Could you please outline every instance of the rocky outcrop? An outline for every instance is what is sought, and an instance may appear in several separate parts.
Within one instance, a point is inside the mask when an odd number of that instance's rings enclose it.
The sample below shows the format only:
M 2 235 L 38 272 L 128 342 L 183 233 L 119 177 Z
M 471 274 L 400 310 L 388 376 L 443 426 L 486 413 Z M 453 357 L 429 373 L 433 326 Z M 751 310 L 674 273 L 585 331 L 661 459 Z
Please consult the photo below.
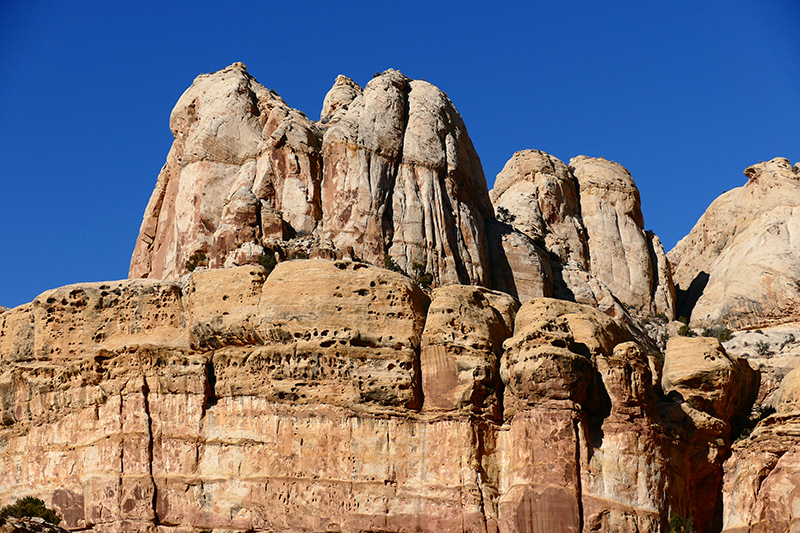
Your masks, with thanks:
M 675 420 L 683 405 L 659 397 L 647 347 L 622 323 L 591 307 L 538 297 L 521 306 L 510 296 L 480 287 L 455 285 L 435 289 L 430 297 L 405 275 L 351 261 L 300 260 L 280 262 L 271 273 L 258 265 L 196 271 L 178 283 L 145 279 L 70 286 L 50 291 L 0 317 L 0 504 L 33 493 L 59 512 L 68 528 L 107 532 L 211 530 L 218 531 L 404 531 L 411 525 L 421 531 L 661 531 L 672 512 L 691 513 L 704 525 L 716 511 L 695 504 L 706 495 L 696 476 L 683 478 L 690 467 L 721 473 L 719 466 Z M 724 451 L 726 435 L 715 433 L 715 446 Z
M 530 238 L 541 242 L 542 246 L 556 254 L 562 263 L 571 263 L 585 270 L 589 268 L 589 256 L 586 232 L 581 216 L 581 205 L 575 179 L 567 165 L 549 154 L 536 150 L 524 150 L 515 153 L 497 176 L 490 194 L 493 204 L 498 211 L 508 213 L 510 224 Z
M 290 235 L 311 233 L 321 217 L 320 204 L 321 161 L 319 139 L 313 122 L 289 106 L 274 92 L 257 83 L 240 63 L 212 74 L 199 76 L 181 97 L 171 113 L 170 126 L 175 139 L 146 210 L 131 263 L 130 276 L 177 280 L 186 272 L 186 263 L 194 253 L 204 252 L 212 268 L 248 263 L 263 253 L 262 242 Z
M 800 438 L 800 411 L 797 406 L 800 395 L 800 369 L 796 369 L 784 379 L 772 404 L 775 411 L 758 425 L 749 437 L 734 444 L 732 456 L 725 463 L 725 480 L 723 489 L 724 507 L 724 533 L 747 533 L 765 531 L 792 531 L 800 527 Z
M 571 159 L 569 167 L 553 156 L 537 150 L 524 150 L 514 154 L 497 178 L 490 194 L 501 219 L 532 239 L 554 256 L 556 275 L 554 294 L 577 302 L 600 306 L 616 314 L 614 299 L 644 314 L 664 314 L 673 318 L 675 296 L 669 265 L 659 239 L 654 234 L 645 231 L 638 190 L 627 170 L 619 164 L 600 158 L 581 156 Z
M 589 244 L 589 259 L 592 274 L 609 287 L 615 296 L 632 307 L 653 312 L 663 312 L 669 316 L 674 315 L 673 306 L 674 297 L 670 296 L 672 282 L 664 265 L 664 252 L 659 241 L 645 232 L 638 190 L 628 171 L 619 164 L 603 159 L 580 156 L 570 160 L 570 167 L 577 181 L 580 195 L 581 213 Z M 660 256 L 662 268 L 657 265 Z M 668 307 L 659 308 L 657 304 L 665 305 Z
M 778 158 L 749 167 L 744 171 L 749 181 L 742 187 L 726 192 L 714 201 L 689 234 L 668 254 L 673 266 L 673 277 L 679 293 L 679 313 L 691 318 L 691 324 L 697 327 L 718 324 L 728 325 L 732 328 L 767 326 L 797 320 L 800 297 L 797 281 L 800 277 L 800 250 L 794 238 L 800 231 L 798 226 L 800 203 L 800 179 L 786 158 Z
M 324 100 L 321 120 L 315 124 L 249 75 L 243 65 L 236 64 L 213 74 L 199 76 L 174 107 L 170 124 L 175 140 L 146 211 L 131 263 L 130 276 L 177 280 L 197 264 L 214 268 L 254 263 L 263 255 L 289 256 L 298 253 L 337 258 L 347 254 L 381 266 L 387 256 L 406 272 L 430 273 L 436 285 L 458 283 L 489 285 L 491 278 L 486 249 L 485 219 L 494 219 L 482 168 L 460 115 L 445 94 L 427 82 L 409 79 L 393 69 L 374 77 L 363 90 L 350 79 L 340 75 Z
M 662 378 L 663 392 L 668 395 L 676 395 L 681 402 L 687 402 L 695 409 L 701 411 L 721 420 L 731 420 L 738 413 L 744 413 L 755 402 L 755 394 L 759 388 L 758 374 L 751 368 L 745 359 L 735 359 L 729 356 L 718 339 L 711 337 L 688 337 L 678 336 L 670 339 L 667 346 Z
M 0 524 L 0 533 L 69 533 L 65 529 L 47 522 L 40 518 L 9 518 L 4 524 Z
M 458 283 L 487 284 L 489 275 L 485 244 L 484 220 L 494 218 L 481 165 L 460 116 L 446 95 L 428 82 L 408 79 L 398 71 L 390 70 L 371 80 L 360 95 L 350 102 L 337 121 L 326 131 L 322 145 L 324 173 L 322 192 L 322 208 L 325 215 L 321 233 L 339 248 L 352 247 L 357 256 L 380 265 L 388 253 L 401 268 L 410 272 L 417 263 L 442 284 Z

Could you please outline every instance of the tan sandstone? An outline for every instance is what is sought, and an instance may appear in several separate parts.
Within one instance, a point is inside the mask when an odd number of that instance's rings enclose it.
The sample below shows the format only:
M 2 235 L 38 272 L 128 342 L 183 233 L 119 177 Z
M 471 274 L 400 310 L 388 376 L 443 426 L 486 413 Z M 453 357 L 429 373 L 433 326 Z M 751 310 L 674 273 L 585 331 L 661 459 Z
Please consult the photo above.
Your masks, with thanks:
M 691 317 L 691 325 L 697 327 L 720 323 L 735 328 L 773 325 L 796 320 L 800 293 L 796 283 L 800 271 L 799 252 L 793 236 L 799 233 L 800 179 L 786 159 L 777 158 L 749 167 L 744 171 L 749 180 L 744 186 L 728 191 L 715 200 L 687 236 L 683 238 L 668 255 L 674 266 L 674 279 L 680 295 L 681 313 Z

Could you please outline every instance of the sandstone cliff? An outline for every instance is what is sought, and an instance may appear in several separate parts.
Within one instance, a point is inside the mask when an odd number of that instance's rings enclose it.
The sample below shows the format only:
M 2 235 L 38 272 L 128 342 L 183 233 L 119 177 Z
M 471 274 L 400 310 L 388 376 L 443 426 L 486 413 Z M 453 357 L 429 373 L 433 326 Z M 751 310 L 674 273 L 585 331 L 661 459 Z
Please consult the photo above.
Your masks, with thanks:
M 746 168 L 745 174 L 749 179 L 745 186 L 726 192 L 714 201 L 692 230 L 669 254 L 679 295 L 679 313 L 691 318 L 692 325 L 726 324 L 732 327 L 753 327 L 778 324 L 797 320 L 800 291 L 796 283 L 800 276 L 800 249 L 794 237 L 799 233 L 800 179 L 796 169 L 783 157 Z
M 288 256 L 299 251 L 340 258 L 346 252 L 380 266 L 388 254 L 403 270 L 429 272 L 437 284 L 463 283 L 488 285 L 490 278 L 483 221 L 494 217 L 481 165 L 459 113 L 444 93 L 427 82 L 409 79 L 393 69 L 373 78 L 364 89 L 342 75 L 324 100 L 321 120 L 315 124 L 249 75 L 243 65 L 236 64 L 213 74 L 199 76 L 174 107 L 170 124 L 175 140 L 146 211 L 131 263 L 130 276 L 177 280 L 185 273 L 187 260 L 200 251 L 212 268 L 253 263 L 261 254 Z
M 495 205 L 517 221 L 497 220 L 479 160 L 460 115 L 445 94 L 426 81 L 412 80 L 392 69 L 376 76 L 363 89 L 346 76 L 339 76 L 324 100 L 319 122 L 312 122 L 250 76 L 240 63 L 216 73 L 198 77 L 177 103 L 170 119 L 175 140 L 148 206 L 131 263 L 130 276 L 176 280 L 197 264 L 214 268 L 252 263 L 266 256 L 282 259 L 298 255 L 331 258 L 353 257 L 376 265 L 390 265 L 416 276 L 430 275 L 434 286 L 465 283 L 498 289 L 524 301 L 550 295 L 596 306 L 616 316 L 624 315 L 622 304 L 642 314 L 674 313 L 674 293 L 665 255 L 657 237 L 644 231 L 638 190 L 625 168 L 602 159 L 576 157 L 569 166 L 546 154 L 532 150 L 516 153 L 499 176 L 493 193 Z
M 568 165 L 541 151 L 527 150 L 512 155 L 489 194 L 478 157 L 453 103 L 435 86 L 388 69 L 362 88 L 346 76 L 338 76 L 315 123 L 235 65 L 197 78 L 172 111 L 173 145 L 145 213 L 128 280 L 56 288 L 13 310 L 0 309 L 0 505 L 31 493 L 58 510 L 68 530 L 149 533 L 352 531 L 509 532 L 667 532 L 670 517 L 693 518 L 698 533 L 787 531 L 800 525 L 797 443 L 798 352 L 794 319 L 798 254 L 792 242 L 798 166 L 779 159 L 747 168 L 748 184 L 722 196 L 667 258 L 657 236 L 645 231 L 638 190 L 626 168 L 601 158 L 574 157 Z M 737 333 L 733 340 L 662 336 L 675 312 L 674 275 L 683 309 L 692 309 L 692 325 L 783 326 Z
M 719 509 L 707 503 L 706 492 L 720 484 L 731 419 L 748 407 L 741 399 L 753 386 L 740 362 L 728 359 L 714 401 L 692 402 L 705 388 L 680 379 L 680 361 L 693 357 L 702 362 L 706 352 L 689 346 L 667 351 L 665 373 L 687 401 L 670 401 L 654 388 L 647 350 L 623 324 L 590 307 L 552 299 L 535 299 L 522 306 L 509 296 L 483 288 L 457 285 L 439 288 L 429 296 L 406 276 L 358 262 L 300 260 L 282 262 L 270 273 L 259 266 L 197 271 L 181 282 L 134 280 L 76 285 L 50 291 L 0 317 L 0 480 L 0 503 L 30 493 L 41 495 L 62 514 L 66 528 L 99 531 L 408 531 L 663 531 L 670 513 L 691 514 L 707 532 Z
M 627 170 L 619 164 L 600 158 L 578 157 L 572 159 L 568 166 L 553 156 L 537 150 L 524 150 L 514 154 L 497 178 L 490 194 L 494 204 L 512 226 L 532 239 L 558 259 L 555 265 L 561 286 L 554 290 L 560 297 L 599 307 L 619 316 L 620 310 L 612 310 L 616 300 L 643 314 L 663 314 L 674 318 L 674 289 L 665 253 L 657 236 L 645 231 L 638 189 Z

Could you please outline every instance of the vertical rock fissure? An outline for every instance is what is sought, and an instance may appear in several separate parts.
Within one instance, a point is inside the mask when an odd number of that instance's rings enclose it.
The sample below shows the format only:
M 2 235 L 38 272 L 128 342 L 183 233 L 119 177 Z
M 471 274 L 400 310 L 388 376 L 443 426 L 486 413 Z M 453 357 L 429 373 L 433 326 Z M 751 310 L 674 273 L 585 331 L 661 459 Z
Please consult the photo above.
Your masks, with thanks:
M 581 421 L 578 417 L 573 420 L 573 429 L 575 437 L 575 466 L 576 470 L 575 475 L 578 515 L 579 527 L 579 531 L 584 531 L 584 518 L 581 469 L 581 434 L 580 427 Z
M 159 520 L 157 509 L 157 487 L 154 479 L 153 472 L 154 443 L 152 422 L 152 418 L 149 403 L 149 394 L 150 390 L 146 378 L 143 378 L 142 392 L 144 413 L 147 421 L 148 441 L 148 472 L 152 486 L 152 497 L 151 504 L 153 516 L 153 521 L 154 525 L 159 525 Z

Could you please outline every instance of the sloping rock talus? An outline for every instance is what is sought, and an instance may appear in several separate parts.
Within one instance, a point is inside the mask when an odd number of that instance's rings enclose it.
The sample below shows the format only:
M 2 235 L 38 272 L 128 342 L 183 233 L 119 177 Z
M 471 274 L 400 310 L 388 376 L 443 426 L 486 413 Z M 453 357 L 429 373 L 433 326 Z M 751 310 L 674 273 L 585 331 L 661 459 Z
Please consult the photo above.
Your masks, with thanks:
M 320 122 L 313 122 L 256 81 L 240 63 L 215 73 L 198 77 L 173 108 L 170 125 L 175 140 L 147 208 L 131 263 L 129 276 L 176 280 L 198 263 L 213 268 L 254 263 L 263 255 L 290 256 L 298 252 L 335 258 L 347 255 L 381 266 L 388 255 L 405 272 L 429 273 L 437 285 L 459 283 L 487 285 L 491 282 L 483 221 L 494 217 L 482 168 L 459 113 L 444 93 L 426 81 L 412 80 L 391 69 L 372 79 L 363 90 L 350 79 L 340 75 L 324 101 Z
M 725 432 L 690 432 L 675 422 L 689 405 L 658 396 L 646 350 L 623 324 L 596 309 L 555 299 L 537 298 L 521 306 L 510 296 L 480 287 L 455 285 L 438 288 L 429 296 L 406 276 L 360 262 L 301 260 L 280 262 L 270 274 L 258 265 L 196 271 L 179 283 L 146 279 L 69 286 L 44 293 L 33 302 L 0 314 L 0 504 L 33 493 L 59 512 L 68 528 L 100 532 L 265 531 L 420 531 L 441 532 L 662 531 L 670 513 L 691 514 L 706 525 L 717 511 L 697 506 L 704 489 L 696 477 L 683 478 L 689 466 L 722 476 L 717 461 L 700 452 L 708 434 L 724 450 Z M 748 405 L 712 410 L 721 428 Z M 685 379 L 682 395 L 695 396 Z M 733 405 L 724 397 L 707 405 Z M 693 463 L 686 465 L 687 446 Z
M 691 318 L 692 326 L 723 324 L 733 328 L 766 326 L 797 320 L 800 291 L 796 283 L 800 276 L 800 250 L 796 237 L 800 229 L 800 176 L 785 158 L 777 158 L 747 168 L 744 173 L 749 179 L 744 186 L 724 193 L 712 203 L 689 234 L 681 240 L 669 254 L 679 295 L 679 313 Z

